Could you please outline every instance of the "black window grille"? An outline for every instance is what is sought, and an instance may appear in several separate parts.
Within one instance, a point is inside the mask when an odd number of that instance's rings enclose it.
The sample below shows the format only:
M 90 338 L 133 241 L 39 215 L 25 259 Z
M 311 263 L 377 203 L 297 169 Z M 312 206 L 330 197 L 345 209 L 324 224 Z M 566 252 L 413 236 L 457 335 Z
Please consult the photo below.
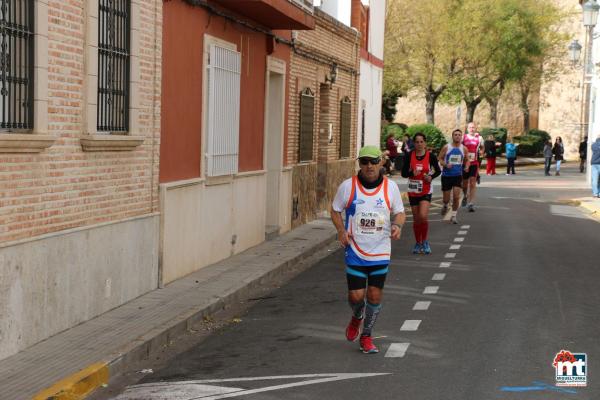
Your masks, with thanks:
M 300 120 L 299 155 L 299 161 L 311 161 L 313 158 L 313 147 L 314 125 L 314 116 L 315 96 L 309 87 L 301 92 L 300 107 Z
M 98 111 L 97 126 L 98 131 L 111 132 L 124 132 L 129 130 L 129 104 L 130 28 L 130 0 L 99 0 L 98 43 L 98 102 L 97 107 Z
M 33 78 L 34 36 L 33 30 L 34 22 L 34 0 L 0 0 L 0 119 L 1 117 L 0 128 L 7 129 L 33 129 Z
M 340 123 L 340 158 L 346 158 L 350 157 L 351 133 L 351 101 L 349 97 L 345 97 L 341 102 Z

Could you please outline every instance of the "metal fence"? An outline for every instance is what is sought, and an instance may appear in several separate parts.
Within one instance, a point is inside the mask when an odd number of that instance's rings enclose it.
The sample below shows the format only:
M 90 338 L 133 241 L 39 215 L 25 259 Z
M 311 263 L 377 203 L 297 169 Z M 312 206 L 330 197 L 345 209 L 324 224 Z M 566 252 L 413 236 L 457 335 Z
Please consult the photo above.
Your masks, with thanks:
M 130 70 L 130 0 L 99 0 L 98 43 L 98 110 L 97 129 L 101 132 L 123 132 L 128 130 L 129 124 L 129 92 Z
M 0 128 L 7 129 L 33 129 L 33 78 L 34 38 L 33 32 L 34 20 L 34 0 L 0 0 L 0 124 Z

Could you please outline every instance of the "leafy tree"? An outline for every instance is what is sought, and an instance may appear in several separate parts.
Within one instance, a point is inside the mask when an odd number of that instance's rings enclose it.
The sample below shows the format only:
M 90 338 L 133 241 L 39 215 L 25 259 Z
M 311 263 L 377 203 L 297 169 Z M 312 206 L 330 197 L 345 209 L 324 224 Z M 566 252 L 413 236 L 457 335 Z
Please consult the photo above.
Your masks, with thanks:
M 455 76 L 448 88 L 446 99 L 452 102 L 464 101 L 467 107 L 466 122 L 471 122 L 477 107 L 483 100 L 487 100 L 493 111 L 497 108 L 497 103 L 508 82 L 518 81 L 528 71 L 542 53 L 543 46 L 538 18 L 538 14 L 549 5 L 534 5 L 542 0 L 465 0 L 461 9 L 463 20 L 471 21 L 464 26 L 463 33 L 464 50 L 461 60 L 463 64 L 462 73 Z
M 526 67 L 524 73 L 520 75 L 516 81 L 520 97 L 519 105 L 523 115 L 523 132 L 530 132 L 530 115 L 529 100 L 532 93 L 539 91 L 542 84 L 555 80 L 566 67 L 566 59 L 565 52 L 568 35 L 559 31 L 560 27 L 567 14 L 552 4 L 548 4 L 542 0 L 527 0 L 532 6 L 539 7 L 540 11 L 536 16 L 535 22 L 537 38 L 539 43 L 540 49 L 539 55 Z
M 399 91 L 405 93 L 416 88 L 426 99 L 426 121 L 433 125 L 436 102 L 446 88 L 451 77 L 459 71 L 459 55 L 460 43 L 453 39 L 457 36 L 459 30 L 456 22 L 457 13 L 463 0 L 424 0 L 420 1 L 406 0 L 389 0 L 386 12 L 386 32 L 385 45 L 386 61 L 384 73 L 384 92 Z

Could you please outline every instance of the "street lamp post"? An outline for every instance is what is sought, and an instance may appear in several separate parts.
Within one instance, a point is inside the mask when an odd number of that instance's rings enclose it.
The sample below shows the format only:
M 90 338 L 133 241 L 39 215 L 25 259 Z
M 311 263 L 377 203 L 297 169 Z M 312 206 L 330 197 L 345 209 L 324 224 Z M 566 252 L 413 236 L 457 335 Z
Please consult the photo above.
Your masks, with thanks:
M 597 23 L 600 6 L 595 0 L 587 0 L 582 6 L 583 24 L 586 29 L 585 47 L 583 69 L 583 99 L 580 118 L 581 126 L 579 142 L 581 143 L 587 132 L 589 125 L 589 112 L 591 89 L 593 70 L 592 56 L 593 36 L 594 29 Z M 572 58 L 579 49 L 580 53 L 581 47 L 576 40 L 569 48 Z

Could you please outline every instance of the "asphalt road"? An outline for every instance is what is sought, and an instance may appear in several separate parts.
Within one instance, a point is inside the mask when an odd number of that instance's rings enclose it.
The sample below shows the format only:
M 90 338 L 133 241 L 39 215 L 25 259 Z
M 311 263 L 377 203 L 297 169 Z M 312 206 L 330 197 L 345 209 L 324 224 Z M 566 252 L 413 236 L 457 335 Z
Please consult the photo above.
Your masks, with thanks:
M 433 254 L 429 256 L 409 254 L 414 243 L 410 223 L 405 228 L 401 240 L 393 244 L 393 259 L 386 284 L 382 311 L 374 331 L 380 354 L 362 355 L 357 344 L 345 341 L 344 330 L 350 316 L 347 300 L 342 250 L 338 250 L 237 316 L 236 323 L 228 324 L 146 374 L 128 379 L 129 386 L 117 399 L 213 399 L 238 397 L 242 399 L 409 399 L 413 400 L 562 399 L 600 399 L 600 289 L 600 223 L 564 200 L 588 195 L 582 177 L 571 168 L 565 168 L 561 177 L 542 177 L 541 167 L 519 170 L 516 176 L 483 177 L 476 213 L 459 212 L 459 226 L 440 221 L 439 206 L 432 206 L 430 236 Z M 561 349 L 587 354 L 587 387 L 557 387 L 553 359 Z M 415 310 L 417 302 L 425 310 Z

